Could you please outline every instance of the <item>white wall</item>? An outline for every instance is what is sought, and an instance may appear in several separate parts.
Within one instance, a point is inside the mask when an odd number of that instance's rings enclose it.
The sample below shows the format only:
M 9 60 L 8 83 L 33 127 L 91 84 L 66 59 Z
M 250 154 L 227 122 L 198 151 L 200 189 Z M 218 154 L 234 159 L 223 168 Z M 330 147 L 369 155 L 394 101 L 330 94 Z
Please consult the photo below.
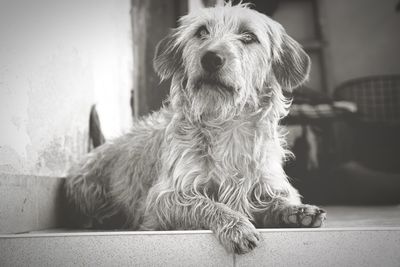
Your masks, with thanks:
M 335 85 L 348 79 L 370 75 L 387 74 L 400 73 L 400 13 L 394 11 L 398 0 L 339 0 L 331 1 L 325 0 L 326 16 L 327 14 L 326 23 L 329 45 L 329 51 L 331 59 L 331 71 L 333 82 Z
M 101 121 L 106 137 L 116 136 L 131 125 L 131 114 L 129 106 L 129 97 L 132 84 L 132 58 L 130 0 L 112 0 L 108 1 L 82 0 L 59 1 L 55 0 L 20 0 L 14 1 L 2 0 L 0 4 L 0 161 L 0 172 L 25 173 L 43 175 L 62 175 L 71 163 L 86 153 L 88 144 L 88 125 L 90 106 L 97 103 Z

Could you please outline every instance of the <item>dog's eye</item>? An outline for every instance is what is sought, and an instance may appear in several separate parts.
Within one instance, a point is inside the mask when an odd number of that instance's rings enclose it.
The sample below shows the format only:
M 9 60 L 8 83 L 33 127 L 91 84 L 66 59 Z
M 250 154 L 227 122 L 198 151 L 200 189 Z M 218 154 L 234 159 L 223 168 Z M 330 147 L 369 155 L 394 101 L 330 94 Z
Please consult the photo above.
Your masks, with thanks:
M 257 37 L 254 33 L 250 32 L 244 32 L 243 34 L 242 32 L 241 38 L 240 40 L 245 44 L 256 43 L 256 42 L 258 43 L 259 41 Z
M 197 30 L 196 35 L 199 38 L 203 38 L 209 35 L 209 31 L 207 30 L 206 26 L 202 25 L 204 26 L 202 26 Z

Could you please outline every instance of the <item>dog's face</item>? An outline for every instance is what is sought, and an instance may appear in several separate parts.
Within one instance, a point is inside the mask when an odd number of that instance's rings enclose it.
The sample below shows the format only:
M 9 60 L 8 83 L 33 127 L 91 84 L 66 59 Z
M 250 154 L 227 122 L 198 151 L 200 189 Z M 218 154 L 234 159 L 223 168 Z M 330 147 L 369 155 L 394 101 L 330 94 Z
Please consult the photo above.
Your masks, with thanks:
M 307 78 L 310 67 L 310 59 L 297 43 L 288 36 L 280 25 L 266 16 L 243 5 L 233 6 L 229 4 L 223 7 L 209 8 L 200 10 L 183 17 L 180 21 L 180 26 L 158 44 L 154 64 L 156 72 L 164 79 L 173 77 L 172 83 L 171 96 L 179 98 L 179 105 L 196 116 L 212 115 L 214 117 L 224 117 L 241 112 L 246 108 L 255 111 L 265 102 L 265 96 L 271 97 L 273 86 L 289 90 L 299 85 Z

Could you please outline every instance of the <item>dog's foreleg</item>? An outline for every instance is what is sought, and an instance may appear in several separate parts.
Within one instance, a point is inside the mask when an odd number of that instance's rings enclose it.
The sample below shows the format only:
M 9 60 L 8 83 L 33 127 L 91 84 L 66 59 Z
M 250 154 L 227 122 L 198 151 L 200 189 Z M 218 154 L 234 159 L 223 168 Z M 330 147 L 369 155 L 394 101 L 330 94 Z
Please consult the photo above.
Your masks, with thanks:
M 256 225 L 259 227 L 322 227 L 323 222 L 326 218 L 326 213 L 324 210 L 312 205 L 303 204 L 297 201 L 293 202 L 290 198 L 282 197 L 278 197 L 276 198 L 272 198 L 268 205 L 263 212 L 255 215 L 256 221 Z
M 157 198 L 154 205 L 151 205 L 146 212 L 141 230 L 160 230 L 183 229 L 211 229 L 225 248 L 230 252 L 234 252 L 239 254 L 248 252 L 257 246 L 259 239 L 259 234 L 247 217 L 231 209 L 224 204 L 216 202 L 206 197 L 201 196 L 187 197 L 178 196 L 174 193 L 169 193 Z

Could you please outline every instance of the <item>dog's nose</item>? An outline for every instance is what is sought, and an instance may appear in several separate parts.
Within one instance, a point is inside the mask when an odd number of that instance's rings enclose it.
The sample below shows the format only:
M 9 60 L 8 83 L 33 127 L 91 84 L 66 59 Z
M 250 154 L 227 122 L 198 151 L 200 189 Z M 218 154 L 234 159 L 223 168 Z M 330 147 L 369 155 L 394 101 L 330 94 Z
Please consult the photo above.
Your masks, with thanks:
M 221 55 L 214 51 L 207 51 L 203 56 L 201 59 L 201 64 L 204 69 L 205 70 L 209 72 L 213 72 L 218 70 L 223 66 L 225 62 L 225 58 Z

